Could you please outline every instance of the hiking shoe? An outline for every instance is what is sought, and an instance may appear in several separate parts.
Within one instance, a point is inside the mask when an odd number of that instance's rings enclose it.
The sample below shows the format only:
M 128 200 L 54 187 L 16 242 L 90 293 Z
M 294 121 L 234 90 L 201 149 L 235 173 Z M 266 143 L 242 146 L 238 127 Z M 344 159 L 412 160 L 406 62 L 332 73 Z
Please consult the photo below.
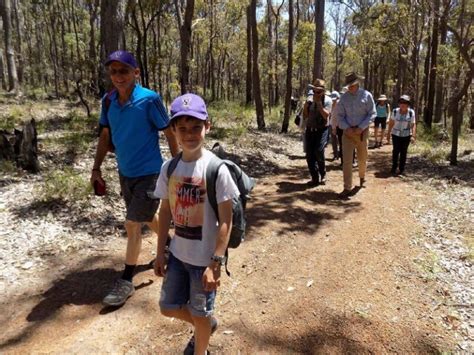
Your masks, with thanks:
M 133 295 L 135 289 L 132 282 L 123 279 L 119 279 L 115 282 L 114 286 L 107 296 L 103 300 L 103 304 L 107 306 L 120 306 L 124 304 L 129 297 Z
M 311 180 L 307 182 L 307 185 L 310 187 L 314 187 L 319 185 L 319 181 L 315 180 Z
M 360 178 L 360 187 L 364 187 L 365 182 L 366 182 L 365 178 Z
M 349 198 L 351 194 L 351 190 L 344 189 L 338 196 L 342 199 L 345 199 Z
M 194 334 L 193 334 L 188 343 L 185 349 L 183 354 L 186 355 L 192 355 L 194 354 L 195 342 Z M 218 322 L 216 318 L 215 317 L 211 317 L 211 336 L 217 330 L 218 326 Z M 210 354 L 208 350 L 207 349 L 206 354 Z

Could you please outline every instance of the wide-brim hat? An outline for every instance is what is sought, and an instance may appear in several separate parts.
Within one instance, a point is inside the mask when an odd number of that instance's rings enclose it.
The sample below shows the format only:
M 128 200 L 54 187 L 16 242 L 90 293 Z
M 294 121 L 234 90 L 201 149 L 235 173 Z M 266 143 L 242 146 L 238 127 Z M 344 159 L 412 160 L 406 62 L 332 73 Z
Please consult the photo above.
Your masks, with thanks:
M 356 84 L 360 84 L 360 81 L 364 79 L 364 77 L 362 76 L 360 76 L 354 72 L 352 72 L 345 75 L 345 86 L 348 87 Z
M 316 89 L 325 90 L 325 81 L 321 79 L 316 79 L 313 84 L 314 88 Z
M 400 96 L 400 97 L 398 101 L 400 103 L 406 103 L 411 104 L 411 97 L 408 95 L 404 95 Z
M 380 95 L 378 99 L 376 100 L 379 101 L 386 101 L 388 100 L 386 96 L 387 95 L 382 95 L 384 94 Z

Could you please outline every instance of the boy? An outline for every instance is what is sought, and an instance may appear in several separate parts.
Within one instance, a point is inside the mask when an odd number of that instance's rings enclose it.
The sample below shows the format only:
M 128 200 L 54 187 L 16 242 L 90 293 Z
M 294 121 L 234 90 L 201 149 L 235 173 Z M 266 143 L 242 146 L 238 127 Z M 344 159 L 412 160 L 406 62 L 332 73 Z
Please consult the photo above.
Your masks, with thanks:
M 167 173 L 171 161 L 164 163 L 154 194 L 160 201 L 157 256 L 155 263 L 155 272 L 157 276 L 164 276 L 160 300 L 160 310 L 163 315 L 180 319 L 194 325 L 194 333 L 185 350 L 185 354 L 206 354 L 210 337 L 217 327 L 217 319 L 212 317 L 216 290 L 220 283 L 221 267 L 225 262 L 225 255 L 232 223 L 232 198 L 240 194 L 226 166 L 221 166 L 216 183 L 219 221 L 215 215 L 206 195 L 206 168 L 213 154 L 203 147 L 205 135 L 210 129 L 206 106 L 202 98 L 193 94 L 185 94 L 174 100 L 171 106 L 171 127 L 182 149 L 180 159 L 169 179 Z M 171 218 L 175 225 L 175 234 L 171 241 L 169 260 L 165 260 L 165 249 Z

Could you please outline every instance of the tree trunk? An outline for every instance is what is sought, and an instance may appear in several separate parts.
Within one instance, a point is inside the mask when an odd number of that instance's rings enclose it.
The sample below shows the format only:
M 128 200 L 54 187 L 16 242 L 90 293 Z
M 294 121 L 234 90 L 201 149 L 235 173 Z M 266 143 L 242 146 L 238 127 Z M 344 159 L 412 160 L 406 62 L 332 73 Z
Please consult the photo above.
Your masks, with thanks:
M 435 109 L 434 114 L 434 122 L 439 124 L 442 120 L 442 110 L 445 105 L 444 101 L 445 97 L 444 92 L 444 75 L 440 75 L 437 80 L 435 93 L 436 101 Z M 451 0 L 443 0 L 443 12 L 440 19 L 440 44 L 445 46 L 447 38 L 447 18 L 450 4 Z
M 438 47 L 439 25 L 439 18 L 440 0 L 434 0 L 434 10 L 433 14 L 434 18 L 433 27 L 432 37 L 431 54 L 430 58 L 431 66 L 429 79 L 427 104 L 425 113 L 424 122 L 427 128 L 431 129 L 433 117 L 434 102 L 435 94 L 435 89 L 437 73 L 437 57 Z
M 187 0 L 183 18 L 179 4 L 177 0 L 175 0 L 175 5 L 178 21 L 180 36 L 181 43 L 180 50 L 180 80 L 181 94 L 185 94 L 190 90 L 189 71 L 190 71 L 188 59 L 188 55 L 190 48 L 191 38 L 192 34 L 192 30 L 191 26 L 194 13 L 194 0 Z
M 124 34 L 123 29 L 125 26 L 125 11 L 127 0 L 114 0 L 116 1 L 101 0 L 100 19 L 100 69 L 100 73 L 98 86 L 100 90 L 101 95 L 110 88 L 110 81 L 105 75 L 105 69 L 103 65 L 108 55 L 113 52 L 123 48 L 124 40 Z
M 3 90 L 7 90 L 7 84 L 5 75 L 3 53 L 3 51 L 0 47 L 0 78 L 1 86 Z
M 12 41 L 11 8 L 11 0 L 0 0 L 0 10 L 2 18 L 3 23 L 4 41 L 6 57 L 8 76 L 8 91 L 17 93 L 19 88 L 18 76 L 16 67 L 15 58 L 15 53 L 14 49 L 12 45 Z
M 91 92 L 95 93 L 97 89 L 95 81 L 95 78 L 97 78 L 96 66 L 97 60 L 96 45 L 95 38 L 96 24 L 98 12 L 99 0 L 88 2 L 90 32 L 89 30 L 89 48 L 88 52 L 87 65 L 89 72 L 90 78 L 89 83 Z
M 258 35 L 256 15 L 256 0 L 251 0 L 250 7 L 251 22 L 252 34 L 252 47 L 253 61 L 252 65 L 253 69 L 253 84 L 255 103 L 256 107 L 257 125 L 259 130 L 264 130 L 265 128 L 264 112 L 260 86 L 260 76 L 258 62 Z
M 276 80 L 274 78 L 274 57 L 275 59 L 274 50 L 274 34 L 272 18 L 272 11 L 273 13 L 272 6 L 273 8 L 272 0 L 267 0 L 267 21 L 268 43 L 268 65 L 270 69 L 270 72 L 268 76 L 268 103 L 269 107 L 273 106 L 275 102 L 274 93 L 274 84 Z
M 245 101 L 247 105 L 251 104 L 252 100 L 252 88 L 253 84 L 252 71 L 252 27 L 251 20 L 252 16 L 251 13 L 252 9 L 250 5 L 247 8 L 247 58 L 246 81 L 246 101 Z
M 24 124 L 21 130 L 15 130 L 15 142 L 14 146 L 15 158 L 18 166 L 24 169 L 33 173 L 37 173 L 40 169 L 39 162 L 37 156 L 38 151 L 37 142 L 37 133 L 35 121 L 33 118 L 29 123 Z
M 287 133 L 289 124 L 291 109 L 292 85 L 292 81 L 293 59 L 292 61 L 293 53 L 293 48 L 294 28 L 293 21 L 294 23 L 293 6 L 293 0 L 289 0 L 289 5 L 288 3 L 289 11 L 288 46 L 287 68 L 285 105 L 284 118 L 282 128 L 282 133 Z
M 470 122 L 469 126 L 471 130 L 474 130 L 474 90 L 472 90 L 471 93 L 471 97 L 470 104 L 471 102 L 470 111 Z
M 322 58 L 323 40 L 324 22 L 325 0 L 315 0 L 315 8 L 316 14 L 315 19 L 316 27 L 315 40 L 314 57 L 313 82 L 317 78 L 323 79 L 322 66 Z
M 18 0 L 14 0 L 12 4 L 13 4 L 13 8 L 16 27 L 16 56 L 18 63 L 17 69 L 19 85 L 21 86 L 23 82 L 24 63 L 23 56 L 22 46 L 23 40 L 23 36 L 24 20 L 20 5 Z

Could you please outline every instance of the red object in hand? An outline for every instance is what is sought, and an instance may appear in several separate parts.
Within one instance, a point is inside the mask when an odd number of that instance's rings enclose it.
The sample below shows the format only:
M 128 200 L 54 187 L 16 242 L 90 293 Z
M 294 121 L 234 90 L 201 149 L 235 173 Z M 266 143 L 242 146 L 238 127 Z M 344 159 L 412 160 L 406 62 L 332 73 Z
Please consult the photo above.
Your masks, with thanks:
M 96 196 L 102 196 L 106 195 L 106 185 L 104 180 L 103 179 L 99 179 L 94 182 L 94 191 Z

